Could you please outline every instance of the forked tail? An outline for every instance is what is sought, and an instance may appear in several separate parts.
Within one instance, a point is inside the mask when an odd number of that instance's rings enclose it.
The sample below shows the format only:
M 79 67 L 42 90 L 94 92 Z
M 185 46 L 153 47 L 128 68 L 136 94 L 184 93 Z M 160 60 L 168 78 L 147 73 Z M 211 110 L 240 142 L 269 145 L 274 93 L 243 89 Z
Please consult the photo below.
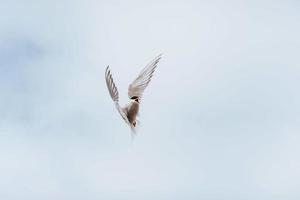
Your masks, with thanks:
M 138 129 L 140 125 L 140 121 L 136 120 L 136 122 L 132 124 L 130 124 L 131 132 L 131 138 L 134 139 L 134 138 L 137 134 Z

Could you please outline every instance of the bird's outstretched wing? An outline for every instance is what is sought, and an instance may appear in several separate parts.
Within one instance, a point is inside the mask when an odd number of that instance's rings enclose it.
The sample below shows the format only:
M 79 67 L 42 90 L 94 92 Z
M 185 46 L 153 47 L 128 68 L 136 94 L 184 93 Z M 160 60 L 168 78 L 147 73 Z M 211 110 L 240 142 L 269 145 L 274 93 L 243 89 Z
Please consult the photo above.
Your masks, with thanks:
M 128 120 L 126 115 L 122 109 L 119 105 L 119 96 L 117 88 L 114 83 L 109 67 L 108 65 L 105 72 L 105 78 L 107 87 L 110 95 L 112 99 L 115 103 L 115 105 L 118 111 L 127 124 L 130 124 Z
M 142 70 L 138 76 L 129 86 L 128 90 L 128 94 L 129 98 L 133 98 L 136 97 L 140 100 L 142 96 L 145 89 L 148 85 L 151 79 L 159 61 L 161 58 L 161 54 L 155 58 Z

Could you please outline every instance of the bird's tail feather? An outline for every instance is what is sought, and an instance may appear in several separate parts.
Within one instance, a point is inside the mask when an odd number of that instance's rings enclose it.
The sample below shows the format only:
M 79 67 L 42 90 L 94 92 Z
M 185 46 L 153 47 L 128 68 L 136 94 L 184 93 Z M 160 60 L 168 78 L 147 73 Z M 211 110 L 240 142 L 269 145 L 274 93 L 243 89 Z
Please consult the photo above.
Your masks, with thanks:
M 131 138 L 133 139 L 137 134 L 138 129 L 140 125 L 140 121 L 138 120 L 136 120 L 135 126 L 134 124 L 130 124 L 131 132 Z
M 131 139 L 133 140 L 137 133 L 136 131 L 137 131 L 135 126 L 132 124 L 130 124 L 131 132 Z

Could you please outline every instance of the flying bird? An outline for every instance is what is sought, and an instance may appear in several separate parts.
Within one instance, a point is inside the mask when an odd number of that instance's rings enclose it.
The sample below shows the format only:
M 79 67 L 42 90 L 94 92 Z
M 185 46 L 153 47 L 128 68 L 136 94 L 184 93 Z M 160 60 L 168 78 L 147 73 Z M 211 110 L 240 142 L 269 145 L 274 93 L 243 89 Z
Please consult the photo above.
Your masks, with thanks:
M 124 120 L 130 127 L 132 131 L 133 136 L 136 132 L 136 128 L 139 122 L 137 119 L 139 113 L 139 109 L 143 93 L 146 88 L 150 82 L 157 65 L 161 58 L 161 53 L 149 63 L 144 68 L 139 74 L 135 80 L 129 85 L 128 90 L 128 96 L 130 100 L 126 106 L 122 107 L 119 104 L 119 95 L 118 90 L 114 82 L 109 66 L 107 66 L 105 73 L 105 78 L 107 87 L 110 95 L 115 104 L 116 107 L 121 116 Z

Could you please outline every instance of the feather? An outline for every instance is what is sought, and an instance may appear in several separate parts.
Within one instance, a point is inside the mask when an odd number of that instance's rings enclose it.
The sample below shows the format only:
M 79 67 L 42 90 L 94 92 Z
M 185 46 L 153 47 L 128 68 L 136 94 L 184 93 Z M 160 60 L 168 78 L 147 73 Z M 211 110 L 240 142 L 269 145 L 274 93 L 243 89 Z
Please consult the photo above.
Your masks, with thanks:
M 140 73 L 137 77 L 129 86 L 128 90 L 128 94 L 129 98 L 135 97 L 135 96 L 139 98 L 139 100 L 141 99 L 144 92 L 144 91 L 148 85 L 151 80 L 151 79 L 159 61 L 161 58 L 161 54 L 160 54 L 147 65 L 146 66 Z

